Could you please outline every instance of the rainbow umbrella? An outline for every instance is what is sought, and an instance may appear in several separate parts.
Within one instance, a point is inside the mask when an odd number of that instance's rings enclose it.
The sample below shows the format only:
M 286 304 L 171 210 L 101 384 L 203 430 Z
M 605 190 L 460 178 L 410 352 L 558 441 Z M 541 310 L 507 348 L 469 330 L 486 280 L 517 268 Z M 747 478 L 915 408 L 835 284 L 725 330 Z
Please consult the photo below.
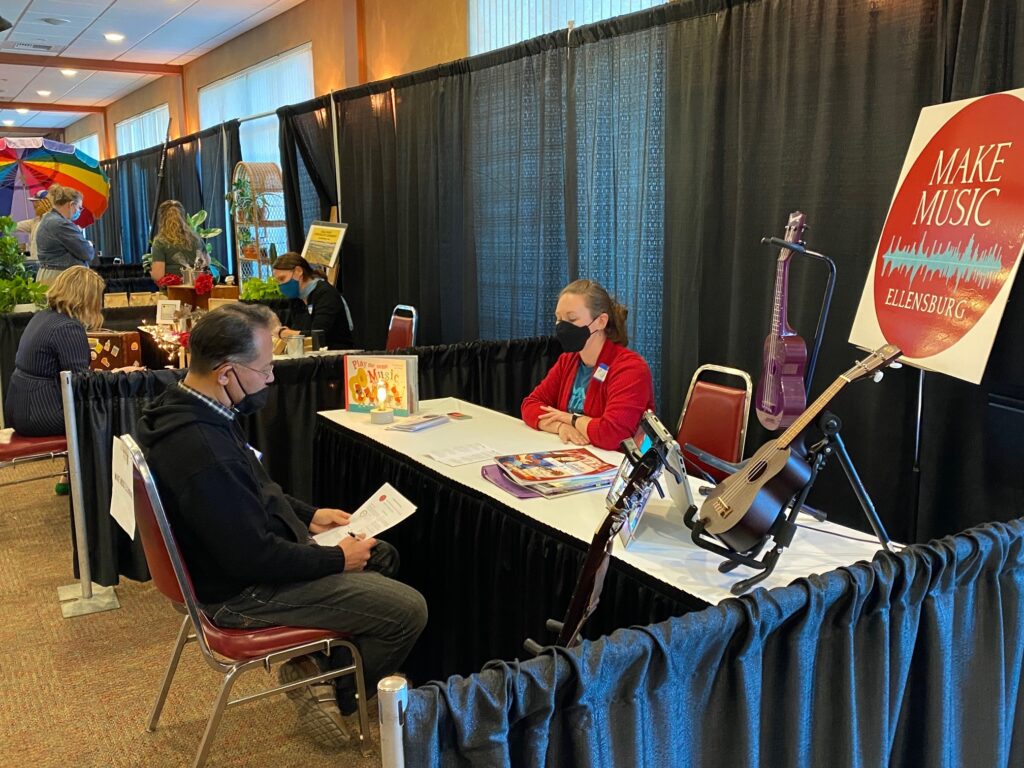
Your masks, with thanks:
M 96 160 L 88 156 L 74 146 L 42 138 L 0 138 L 0 215 L 8 215 L 17 221 L 34 217 L 34 212 L 29 198 L 56 183 L 76 189 L 83 194 L 83 210 L 76 224 L 86 227 L 100 217 L 107 208 L 109 189 L 108 179 Z

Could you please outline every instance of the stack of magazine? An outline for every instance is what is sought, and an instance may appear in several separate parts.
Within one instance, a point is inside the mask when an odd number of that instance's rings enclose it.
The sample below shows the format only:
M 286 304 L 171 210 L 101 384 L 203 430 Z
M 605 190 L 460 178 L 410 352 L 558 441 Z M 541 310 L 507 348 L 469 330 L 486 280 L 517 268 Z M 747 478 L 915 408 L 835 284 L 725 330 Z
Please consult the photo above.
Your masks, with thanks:
M 616 473 L 617 467 L 603 460 L 585 448 L 571 448 L 559 450 L 500 456 L 496 457 L 497 465 L 512 482 L 547 497 L 552 497 L 592 490 L 609 486 Z

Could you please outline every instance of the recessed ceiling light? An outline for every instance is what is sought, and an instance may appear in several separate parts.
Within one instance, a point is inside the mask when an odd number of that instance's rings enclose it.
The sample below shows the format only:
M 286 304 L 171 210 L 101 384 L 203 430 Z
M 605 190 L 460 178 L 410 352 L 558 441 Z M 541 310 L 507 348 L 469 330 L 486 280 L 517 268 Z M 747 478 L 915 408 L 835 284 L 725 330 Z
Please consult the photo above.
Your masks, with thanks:
M 73 77 L 77 75 L 78 71 L 73 69 L 61 69 L 61 74 L 67 77 Z
M 37 90 L 36 92 L 39 96 L 43 97 L 47 97 L 51 95 L 51 91 L 47 90 Z
M 3 120 L 3 125 L 8 126 L 13 126 L 15 121 L 13 120 Z
M 124 40 L 124 35 L 119 33 L 111 32 L 109 33 L 105 33 L 104 36 L 107 41 L 115 43 L 120 42 Z
M 19 114 L 27 114 L 28 110 L 29 109 L 23 108 L 17 108 L 15 111 Z

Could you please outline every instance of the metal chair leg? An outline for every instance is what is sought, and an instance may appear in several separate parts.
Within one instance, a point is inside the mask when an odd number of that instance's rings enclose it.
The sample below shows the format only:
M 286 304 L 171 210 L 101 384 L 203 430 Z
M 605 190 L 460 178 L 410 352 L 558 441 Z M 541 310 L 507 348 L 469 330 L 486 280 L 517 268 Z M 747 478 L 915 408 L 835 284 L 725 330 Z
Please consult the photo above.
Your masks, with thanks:
M 354 662 L 356 669 L 355 673 L 357 692 L 357 708 L 359 719 L 359 749 L 363 757 L 368 757 L 372 752 L 369 739 L 369 726 L 366 694 L 361 653 L 355 647 L 351 646 Z
M 224 712 L 229 702 L 229 695 L 237 674 L 238 669 L 232 669 L 225 676 L 212 713 L 209 720 L 192 768 L 201 768 L 205 763 Z
M 149 732 L 155 731 L 183 649 L 187 642 L 191 625 L 190 617 L 186 616 L 183 620 L 169 664 L 165 673 L 160 691 L 145 729 Z

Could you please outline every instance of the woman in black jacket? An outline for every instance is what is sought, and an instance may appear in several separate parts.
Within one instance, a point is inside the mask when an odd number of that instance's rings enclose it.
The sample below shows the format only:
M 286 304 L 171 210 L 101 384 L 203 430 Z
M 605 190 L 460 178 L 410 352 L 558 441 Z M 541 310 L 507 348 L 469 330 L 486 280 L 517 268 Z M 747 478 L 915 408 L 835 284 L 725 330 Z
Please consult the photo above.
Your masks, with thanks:
M 347 304 L 338 290 L 328 282 L 325 275 L 311 266 L 306 260 L 296 253 L 288 252 L 279 257 L 273 264 L 273 275 L 285 297 L 292 299 L 301 299 L 306 306 L 306 313 L 298 313 L 293 320 L 294 328 L 282 327 L 280 333 L 282 338 L 300 335 L 311 335 L 315 330 L 323 333 L 323 345 L 336 350 L 353 348 L 353 325 Z

